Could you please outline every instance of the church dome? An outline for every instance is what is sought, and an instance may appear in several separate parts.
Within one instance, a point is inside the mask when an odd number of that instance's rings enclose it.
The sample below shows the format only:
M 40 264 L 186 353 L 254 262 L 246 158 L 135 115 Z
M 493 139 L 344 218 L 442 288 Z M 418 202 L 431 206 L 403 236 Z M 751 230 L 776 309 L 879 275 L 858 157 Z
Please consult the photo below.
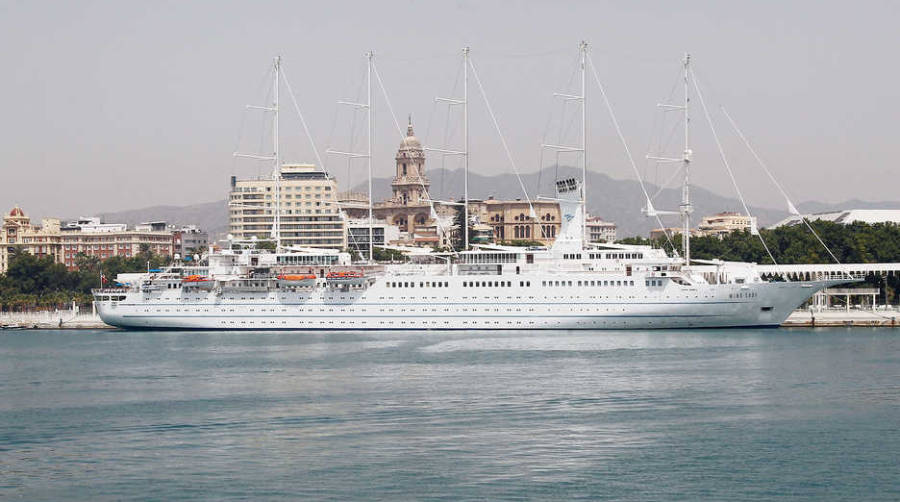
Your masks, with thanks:
M 12 217 L 24 217 L 25 215 L 22 209 L 17 206 L 10 211 L 9 216 Z
M 400 150 L 422 150 L 422 146 L 420 142 L 414 134 L 413 127 L 410 120 L 407 130 L 407 135 L 402 141 L 400 145 Z

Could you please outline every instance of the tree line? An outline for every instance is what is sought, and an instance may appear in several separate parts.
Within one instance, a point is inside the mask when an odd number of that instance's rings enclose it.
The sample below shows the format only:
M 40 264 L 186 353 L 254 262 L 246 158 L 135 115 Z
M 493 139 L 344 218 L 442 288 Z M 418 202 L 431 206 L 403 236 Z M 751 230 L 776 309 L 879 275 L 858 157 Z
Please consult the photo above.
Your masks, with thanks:
M 747 231 L 738 231 L 719 237 L 715 236 L 691 237 L 691 253 L 693 258 L 753 262 L 764 264 L 773 262 L 762 243 L 763 240 L 778 264 L 799 264 L 834 263 L 834 259 L 808 228 L 803 224 L 760 230 L 760 236 L 752 235 Z M 900 225 L 889 223 L 868 224 L 859 222 L 845 225 L 828 221 L 811 221 L 810 225 L 839 261 L 845 263 L 900 262 Z M 679 250 L 681 246 L 681 235 L 677 234 L 671 237 L 671 245 L 665 237 L 653 241 L 640 238 L 622 239 L 619 243 L 652 245 L 672 252 L 672 245 Z
M 142 245 L 140 253 L 132 257 L 114 256 L 102 261 L 98 257 L 80 254 L 75 257 L 76 269 L 70 270 L 63 264 L 57 263 L 49 256 L 34 256 L 15 247 L 11 249 L 7 273 L 0 275 L 0 308 L 4 311 L 21 311 L 48 310 L 68 308 L 74 300 L 79 305 L 90 305 L 92 300 L 91 289 L 102 286 L 107 287 L 114 285 L 116 276 L 120 273 L 130 273 L 146 271 L 148 267 L 157 268 L 169 265 L 171 257 L 151 253 L 149 246 Z

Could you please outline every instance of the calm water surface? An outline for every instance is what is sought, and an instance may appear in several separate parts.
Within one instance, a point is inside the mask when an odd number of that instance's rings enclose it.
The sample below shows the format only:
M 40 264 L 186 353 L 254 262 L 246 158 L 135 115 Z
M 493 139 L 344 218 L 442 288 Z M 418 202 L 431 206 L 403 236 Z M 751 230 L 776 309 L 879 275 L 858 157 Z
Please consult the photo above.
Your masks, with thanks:
M 0 499 L 44 500 L 173 499 L 385 499 L 834 500 L 900 500 L 900 331 L 885 329 L 425 334 L 344 334 L 63 331 L 0 332 Z

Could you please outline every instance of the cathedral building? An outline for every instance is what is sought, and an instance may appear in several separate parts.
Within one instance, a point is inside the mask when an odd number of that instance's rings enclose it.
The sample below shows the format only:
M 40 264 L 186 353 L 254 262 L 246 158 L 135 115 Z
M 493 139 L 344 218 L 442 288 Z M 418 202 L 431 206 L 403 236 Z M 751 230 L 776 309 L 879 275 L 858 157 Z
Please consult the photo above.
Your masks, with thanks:
M 402 141 L 395 157 L 396 171 L 391 184 L 392 194 L 391 199 L 374 204 L 374 217 L 399 228 L 401 240 L 408 244 L 438 246 L 443 245 L 441 229 L 431 209 L 432 205 L 428 200 L 429 181 L 425 173 L 425 155 L 423 147 L 414 134 L 413 127 L 410 120 L 407 130 L 407 135 Z M 453 208 L 442 206 L 435 206 L 445 215 L 450 217 L 446 225 L 449 226 L 452 221 Z
M 390 225 L 399 229 L 399 238 L 389 244 L 444 247 L 448 245 L 458 206 L 435 204 L 433 213 L 432 205 L 428 199 L 430 184 L 425 171 L 425 153 L 420 141 L 416 138 L 410 121 L 407 130 L 407 135 L 402 141 L 395 157 L 396 169 L 391 184 L 391 199 L 373 204 L 373 217 L 378 225 Z M 551 245 L 560 229 L 560 212 L 558 202 L 532 200 L 531 205 L 525 200 L 497 200 L 490 198 L 485 200 L 469 199 L 469 212 L 473 222 L 483 228 L 483 237 L 476 241 L 483 242 L 489 235 L 492 242 L 535 241 Z M 354 192 L 344 192 L 338 199 L 348 217 L 363 223 L 368 217 L 368 200 L 365 194 Z M 530 217 L 532 207 L 537 217 Z
M 415 134 L 410 120 L 406 136 L 401 142 L 395 158 L 396 170 L 391 183 L 391 199 L 373 204 L 373 218 L 395 227 L 399 230 L 399 236 L 392 244 L 441 247 L 447 245 L 455 211 L 452 206 L 435 205 L 436 215 L 432 210 L 432 206 L 428 199 L 429 181 L 425 173 L 425 155 L 423 147 Z M 368 209 L 362 206 L 368 203 L 365 195 L 354 193 L 342 194 L 341 203 L 348 203 L 344 210 L 350 218 L 364 220 L 368 218 Z

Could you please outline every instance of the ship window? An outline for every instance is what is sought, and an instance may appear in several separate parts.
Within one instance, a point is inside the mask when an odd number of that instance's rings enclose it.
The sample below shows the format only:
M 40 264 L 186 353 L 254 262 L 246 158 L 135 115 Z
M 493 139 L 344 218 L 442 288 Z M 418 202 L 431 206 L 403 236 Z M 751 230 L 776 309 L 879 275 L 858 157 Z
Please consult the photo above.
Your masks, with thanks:
M 526 284 L 527 287 L 530 287 L 530 281 L 527 281 Z

